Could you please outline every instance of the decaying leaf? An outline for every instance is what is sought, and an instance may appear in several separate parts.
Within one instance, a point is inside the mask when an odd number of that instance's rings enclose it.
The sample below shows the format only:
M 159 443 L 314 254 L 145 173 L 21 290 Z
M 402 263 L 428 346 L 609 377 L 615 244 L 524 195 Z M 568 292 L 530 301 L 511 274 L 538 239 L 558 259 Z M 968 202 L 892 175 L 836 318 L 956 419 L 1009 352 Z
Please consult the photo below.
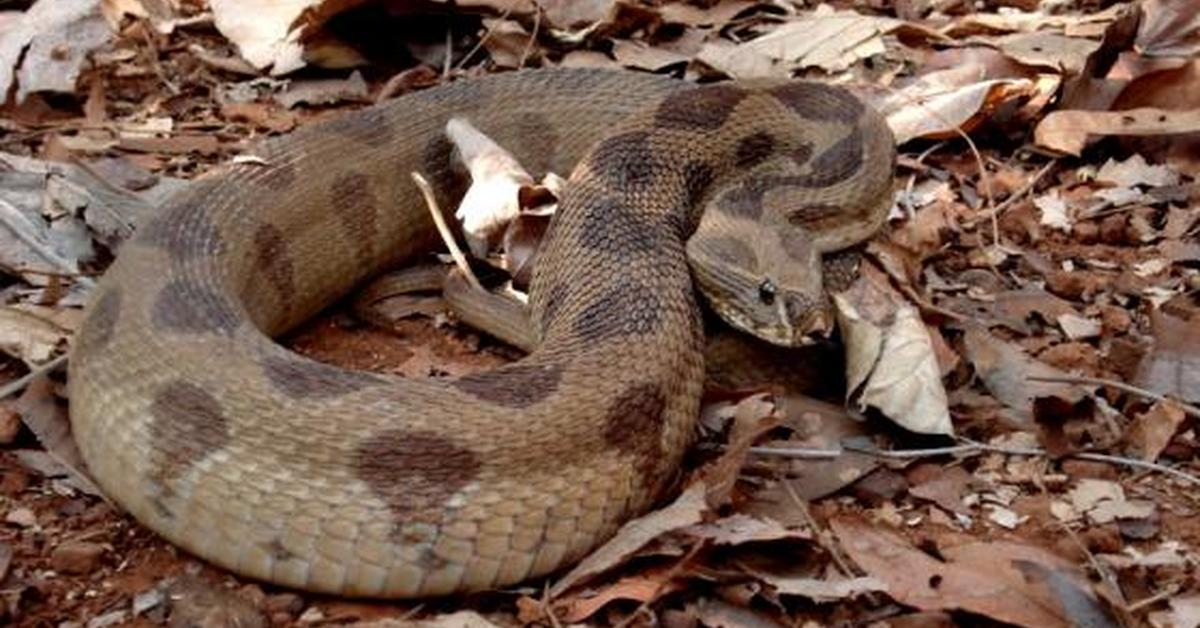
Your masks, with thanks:
M 486 255 L 489 241 L 520 212 L 520 194 L 522 187 L 533 185 L 533 179 L 512 154 L 505 150 L 462 118 L 453 118 L 446 124 L 446 133 L 471 174 L 472 183 L 456 212 L 473 253 L 480 258 Z
M 1171 441 L 1187 417 L 1183 409 L 1177 403 L 1167 400 L 1157 402 L 1148 410 L 1136 416 L 1133 422 L 1128 429 L 1127 438 L 1134 449 L 1143 460 L 1154 461 Z
M 1034 82 L 1024 79 L 979 80 L 977 68 L 965 67 L 944 70 L 927 74 L 888 96 L 878 108 L 886 116 L 899 144 L 918 137 L 937 139 L 956 137 L 959 132 L 969 132 L 982 121 L 997 107 L 1016 98 L 1033 95 L 1038 87 Z
M 100 9 L 100 0 L 40 0 L 0 31 L 0 105 L 15 81 L 17 88 L 15 99 L 20 104 L 30 93 L 42 91 L 74 93 L 76 82 L 90 52 L 109 40 L 111 31 Z
M 57 464 L 61 466 L 63 473 L 74 487 L 89 495 L 98 496 L 103 495 L 88 474 L 85 464 L 72 436 L 65 406 L 59 402 L 53 393 L 53 384 L 48 377 L 42 376 L 33 380 L 18 399 L 15 408 L 21 415 L 22 420 Z
M 977 373 L 991 393 L 1001 402 L 1020 413 L 1031 413 L 1034 400 L 1041 398 L 1058 398 L 1074 404 L 1086 396 L 1088 391 L 1073 385 L 1035 381 L 1031 377 L 1062 378 L 1066 374 L 1053 367 L 1029 357 L 1016 346 L 996 338 L 985 329 L 970 327 L 964 337 L 966 356 L 973 364 Z
M 708 508 L 705 500 L 706 486 L 699 482 L 691 485 L 673 502 L 668 506 L 626 523 L 614 537 L 594 551 L 558 580 L 550 589 L 550 596 L 555 597 L 622 562 L 653 539 L 667 532 L 698 523 Z
M 1151 312 L 1151 329 L 1154 340 L 1152 350 L 1145 355 L 1138 367 L 1136 381 L 1138 385 L 1158 393 L 1193 402 L 1200 402 L 1200 325 L 1196 325 L 1200 315 L 1188 317 L 1165 311 L 1161 308 Z
M 914 432 L 930 434 L 953 434 L 945 391 L 931 339 L 916 309 L 892 295 L 885 283 L 860 278 L 849 290 L 833 296 L 840 328 L 846 345 L 847 363 L 847 389 L 861 410 L 873 406 L 896 423 Z
M 1032 546 L 1003 542 L 980 542 L 939 549 L 943 560 L 929 556 L 892 532 L 850 518 L 837 518 L 830 522 L 848 555 L 869 574 L 884 582 L 889 596 L 901 603 L 923 610 L 964 610 L 984 615 L 997 620 L 1031 628 L 1067 627 L 1071 624 L 1055 594 L 1042 584 L 1029 582 L 1018 566 L 1017 561 L 1031 562 L 1064 574 L 1069 573 L 1086 587 L 1086 581 L 1073 574 L 1074 567 L 1058 557 Z
M 1150 108 L 1142 108 L 1122 111 L 1091 111 L 1067 110 L 1050 112 L 1035 128 L 1035 142 L 1045 148 L 1076 156 L 1082 152 L 1090 136 L 1151 136 L 1200 132 L 1200 109 L 1174 111 Z

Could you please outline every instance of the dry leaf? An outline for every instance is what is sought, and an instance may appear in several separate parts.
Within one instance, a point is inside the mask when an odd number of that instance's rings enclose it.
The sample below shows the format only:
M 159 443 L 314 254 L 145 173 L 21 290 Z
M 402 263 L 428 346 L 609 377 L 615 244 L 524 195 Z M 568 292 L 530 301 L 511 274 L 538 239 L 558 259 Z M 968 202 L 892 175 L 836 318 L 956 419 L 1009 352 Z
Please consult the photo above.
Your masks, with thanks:
M 930 337 L 916 309 L 891 294 L 885 282 L 871 281 L 864 277 L 859 279 L 846 291 L 833 296 L 840 328 L 846 347 L 848 396 L 863 410 L 870 406 L 878 409 L 891 420 L 911 431 L 928 434 L 953 435 L 945 390 L 941 381 L 940 370 Z
M 1088 56 L 1099 47 L 1099 42 L 1088 39 L 1067 36 L 1045 31 L 1007 35 L 993 40 L 997 47 L 1011 58 L 1025 65 L 1046 67 L 1073 75 L 1082 72 Z
M 958 136 L 959 132 L 969 132 L 981 121 L 987 118 L 995 108 L 1014 99 L 1034 94 L 1038 90 L 1035 82 L 1023 79 L 978 80 L 978 68 L 967 67 L 944 70 L 927 74 L 887 97 L 880 106 L 881 112 L 886 116 L 899 144 L 918 137 L 941 139 Z
M 670 505 L 624 524 L 614 537 L 595 550 L 556 582 L 549 590 L 550 597 L 556 597 L 571 588 L 625 561 L 635 552 L 657 537 L 667 532 L 698 523 L 708 509 L 705 499 L 707 489 L 704 483 L 698 482 L 691 485 Z
M 302 104 L 313 105 L 325 105 L 343 102 L 369 102 L 369 89 L 360 72 L 356 70 L 346 79 L 317 79 L 292 81 L 286 90 L 273 96 L 277 102 L 290 109 Z
M 1154 338 L 1153 348 L 1144 357 L 1139 365 L 1135 383 L 1154 392 L 1193 402 L 1200 402 L 1200 327 L 1197 323 L 1200 315 L 1184 318 L 1164 311 L 1160 308 L 1151 312 L 1151 331 Z
M 1166 165 L 1150 165 L 1141 154 L 1135 154 L 1122 162 L 1111 158 L 1103 164 L 1096 175 L 1096 181 L 1126 188 L 1142 185 L 1152 187 L 1171 186 L 1179 184 L 1179 175 Z
M 1073 224 L 1073 218 L 1069 212 L 1067 204 L 1061 197 L 1058 190 L 1054 190 L 1047 194 L 1033 199 L 1034 204 L 1041 212 L 1040 223 L 1047 226 L 1058 229 L 1070 234 Z
M 271 68 L 272 75 L 281 75 L 305 66 L 300 38 L 303 28 L 292 29 L 305 11 L 313 10 L 322 4 L 322 0 L 210 0 L 209 4 L 213 14 L 214 26 L 236 46 L 241 56 L 258 69 Z
M 857 61 L 886 51 L 882 36 L 900 27 L 904 22 L 891 18 L 863 15 L 850 11 L 832 11 L 828 5 L 820 5 L 817 10 L 799 16 L 767 34 L 741 45 L 765 57 L 781 62 L 790 68 L 818 67 L 830 72 L 844 71 Z
M 1141 4 L 1143 15 L 1138 31 L 1136 42 L 1137 49 L 1146 56 L 1175 57 L 1194 57 L 1200 53 L 1200 14 L 1192 0 L 1144 0 Z
M 864 593 L 887 591 L 887 585 L 876 577 L 863 577 L 829 580 L 810 578 L 777 576 L 755 572 L 755 575 L 774 588 L 779 594 L 800 596 L 819 603 L 832 601 L 852 599 Z
M 472 183 L 455 213 L 461 224 L 472 251 L 478 258 L 486 256 L 489 243 L 520 211 L 520 193 L 523 187 L 533 185 L 533 179 L 512 154 L 505 150 L 462 118 L 453 118 L 446 123 L 446 135 L 456 147 L 457 153 L 470 172 Z
M 1127 436 L 1129 443 L 1143 460 L 1155 461 L 1177 433 L 1187 416 L 1181 407 L 1172 401 L 1167 400 L 1157 402 L 1148 410 L 1136 416 L 1128 429 Z
M 781 523 L 772 519 L 759 519 L 740 512 L 710 523 L 700 524 L 683 529 L 681 533 L 696 538 L 704 539 L 715 545 L 739 545 L 745 543 L 784 540 L 806 540 L 812 538 L 811 532 L 803 530 L 795 530 L 784 527 Z
M 974 543 L 940 549 L 943 560 L 932 558 L 892 532 L 850 518 L 838 518 L 831 521 L 831 526 L 849 557 L 868 573 L 886 583 L 889 596 L 900 603 L 923 610 L 948 610 L 959 609 L 988 616 L 993 619 L 1031 628 L 1067 627 L 1070 622 L 1052 593 L 1046 587 L 1028 583 L 1015 561 L 1034 562 L 1048 568 L 1064 571 L 1074 569 L 1063 560 L 1035 547 L 998 541 Z
M 47 376 L 40 376 L 31 381 L 16 402 L 15 409 L 21 414 L 22 420 L 38 440 L 49 456 L 62 467 L 63 473 L 74 487 L 87 494 L 100 497 L 104 496 L 86 471 L 86 466 L 71 434 L 71 429 L 65 406 L 59 402 L 53 393 L 53 384 Z
M 1200 109 L 1194 109 L 1175 111 L 1151 108 L 1140 108 L 1121 111 L 1093 111 L 1067 110 L 1050 112 L 1035 128 L 1035 141 L 1039 146 L 1071 155 L 1079 155 L 1086 145 L 1089 136 L 1153 136 L 1200 132 Z
M 994 337 L 985 329 L 971 326 L 964 336 L 965 353 L 988 390 L 1002 403 L 1030 418 L 1034 400 L 1041 398 L 1058 398 L 1074 403 L 1087 396 L 1087 391 L 1079 387 L 1065 384 L 1033 381 L 1031 377 L 1066 377 L 1062 371 L 1027 356 L 1019 347 Z
M 559 618 L 564 621 L 574 624 L 590 617 L 610 602 L 617 600 L 631 600 L 643 603 L 650 603 L 666 595 L 684 589 L 683 584 L 668 579 L 671 570 L 660 570 L 651 576 L 643 575 L 624 578 L 595 592 L 588 592 L 586 596 L 582 595 L 570 599 L 562 600 L 565 604 Z
M 41 91 L 74 93 L 77 80 L 90 52 L 109 41 L 112 33 L 100 9 L 100 0 L 42 0 L 35 3 L 24 13 L 0 30 L 0 95 L 7 95 L 15 80 L 17 88 L 15 98 L 17 103 L 22 103 L 30 93 Z M 1 105 L 7 96 L 0 96 Z

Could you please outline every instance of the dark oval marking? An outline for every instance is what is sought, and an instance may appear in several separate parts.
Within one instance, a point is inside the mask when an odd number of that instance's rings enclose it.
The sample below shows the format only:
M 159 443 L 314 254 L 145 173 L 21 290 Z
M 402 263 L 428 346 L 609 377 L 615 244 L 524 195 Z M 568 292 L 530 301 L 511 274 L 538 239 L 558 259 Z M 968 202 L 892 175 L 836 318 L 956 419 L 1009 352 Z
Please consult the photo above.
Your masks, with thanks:
M 258 361 L 264 373 L 273 386 L 287 396 L 296 399 L 330 398 L 346 395 L 373 385 L 385 384 L 387 380 L 377 375 L 368 372 L 348 370 L 290 355 L 269 355 Z
M 623 261 L 630 261 L 632 257 L 645 255 L 659 250 L 663 243 L 662 231 L 659 226 L 649 221 L 647 217 L 612 196 L 605 196 L 597 200 L 581 218 L 581 224 L 578 229 L 579 245 L 590 250 L 604 253 L 619 258 Z
M 748 269 L 754 269 L 757 265 L 757 256 L 754 251 L 745 241 L 729 236 L 705 237 L 697 243 L 699 249 L 726 261 L 735 266 Z
M 585 341 L 600 342 L 616 338 L 651 334 L 659 331 L 662 305 L 658 295 L 640 282 L 633 280 L 610 287 L 604 295 L 588 304 L 571 324 L 575 334 Z
M 152 321 L 155 325 L 171 331 L 190 333 L 229 333 L 240 325 L 240 317 L 224 297 L 208 287 L 196 283 L 187 279 L 175 279 L 163 287 L 155 299 L 152 308 Z
M 564 367 L 558 364 L 550 363 L 537 365 L 531 364 L 515 364 L 488 371 L 467 375 L 453 382 L 454 387 L 481 400 L 512 408 L 525 408 L 540 402 L 547 398 L 558 389 Z
M 673 93 L 665 98 L 655 112 L 655 125 L 661 128 L 686 130 L 690 129 L 713 130 L 722 126 L 740 102 L 747 96 L 747 91 L 727 84 L 717 84 Z
M 748 168 L 758 165 L 767 159 L 775 152 L 777 144 L 775 139 L 771 134 L 764 131 L 758 131 L 739 140 L 735 150 L 736 165 L 740 168 Z
M 371 185 L 370 177 L 363 173 L 351 172 L 335 180 L 330 190 L 332 203 L 342 227 L 362 262 L 368 264 L 373 256 L 374 242 L 379 231 L 378 214 L 380 203 Z
M 368 438 L 357 447 L 353 463 L 356 474 L 392 512 L 397 521 L 397 529 L 404 523 L 417 522 L 435 524 L 440 522 L 448 500 L 478 476 L 483 463 L 476 454 L 446 437 L 432 432 L 395 429 Z
M 805 118 L 824 121 L 835 121 L 851 124 L 855 123 L 863 113 L 865 106 L 859 99 L 845 89 L 814 82 L 795 82 L 781 85 L 770 89 L 770 93 L 783 104 Z
M 645 485 L 650 486 L 657 484 L 660 480 L 659 468 L 662 460 L 661 441 L 663 430 L 663 416 L 666 406 L 666 401 L 660 385 L 646 383 L 632 386 L 615 399 L 607 410 L 604 425 L 604 439 L 611 446 L 632 458 L 634 466 Z
M 858 173 L 862 169 L 864 148 L 861 128 L 854 128 L 849 134 L 815 157 L 811 162 L 811 170 L 809 174 L 785 178 L 785 183 L 807 187 L 828 187 L 843 182 Z
M 166 481 L 175 479 L 186 473 L 189 468 L 210 454 L 227 446 L 231 438 L 227 419 L 219 402 L 212 394 L 197 385 L 184 381 L 175 381 L 165 385 L 155 394 L 149 409 L 152 419 L 148 426 L 152 450 L 162 454 L 158 472 L 160 479 Z
M 113 286 L 104 291 L 96 301 L 76 338 L 75 350 L 81 353 L 96 353 L 105 348 L 111 340 L 118 320 L 120 316 L 122 298 L 120 288 Z
M 611 136 L 603 140 L 593 149 L 588 160 L 588 167 L 619 193 L 631 188 L 645 188 L 656 180 L 666 169 L 656 156 L 656 152 L 650 145 L 648 131 L 640 130 Z
M 285 313 L 291 311 L 295 286 L 294 267 L 288 243 L 279 229 L 269 224 L 260 224 L 254 233 L 255 268 L 263 273 L 277 295 L 280 307 Z

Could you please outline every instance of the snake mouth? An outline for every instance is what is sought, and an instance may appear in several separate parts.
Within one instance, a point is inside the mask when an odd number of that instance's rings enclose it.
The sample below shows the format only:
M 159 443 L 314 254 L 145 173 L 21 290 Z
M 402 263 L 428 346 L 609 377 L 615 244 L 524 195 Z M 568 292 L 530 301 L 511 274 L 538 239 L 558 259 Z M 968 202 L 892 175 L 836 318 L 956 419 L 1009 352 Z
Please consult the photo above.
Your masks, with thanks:
M 800 319 L 794 322 L 789 321 L 782 311 L 769 321 L 762 320 L 729 303 L 709 302 L 713 310 L 726 323 L 738 330 L 775 345 L 787 348 L 796 348 L 810 346 L 829 337 L 833 327 L 833 318 L 827 308 L 814 308 Z

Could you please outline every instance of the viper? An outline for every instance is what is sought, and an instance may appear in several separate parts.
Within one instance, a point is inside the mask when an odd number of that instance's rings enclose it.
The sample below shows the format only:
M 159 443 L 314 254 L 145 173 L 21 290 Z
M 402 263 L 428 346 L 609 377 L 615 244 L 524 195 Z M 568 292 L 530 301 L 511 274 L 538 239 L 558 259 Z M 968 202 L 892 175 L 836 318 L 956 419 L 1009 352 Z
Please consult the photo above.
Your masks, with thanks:
M 588 70 L 539 70 L 452 83 L 329 120 L 270 141 L 174 197 L 128 241 L 97 287 L 73 346 L 68 383 L 73 431 L 85 460 L 103 491 L 145 525 L 181 548 L 237 573 L 286 586 L 352 596 L 415 597 L 500 587 L 548 573 L 579 559 L 667 491 L 694 433 L 704 373 L 700 298 L 737 326 L 784 345 L 823 320 L 821 257 L 857 243 L 880 227 L 890 203 L 894 142 L 882 117 L 843 89 L 809 82 L 721 83 L 697 86 L 654 75 Z M 466 182 L 442 129 L 451 117 L 465 117 L 535 171 L 573 172 L 531 280 L 530 309 L 538 346 L 522 361 L 458 378 L 408 379 L 338 368 L 294 354 L 272 341 L 378 272 L 430 252 L 438 236 L 408 173 L 422 172 L 433 181 L 443 206 L 452 206 Z

